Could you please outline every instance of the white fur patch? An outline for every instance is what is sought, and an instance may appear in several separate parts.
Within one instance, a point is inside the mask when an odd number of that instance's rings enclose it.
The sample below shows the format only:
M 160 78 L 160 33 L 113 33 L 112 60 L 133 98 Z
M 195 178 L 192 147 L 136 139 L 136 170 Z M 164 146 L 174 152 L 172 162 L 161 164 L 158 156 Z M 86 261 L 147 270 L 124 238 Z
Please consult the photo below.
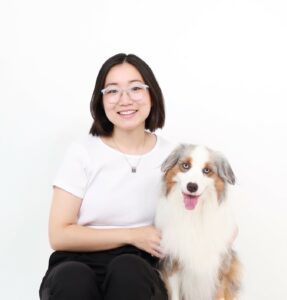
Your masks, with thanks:
M 230 238 L 235 227 L 234 221 L 229 206 L 228 201 L 223 201 L 219 204 L 213 179 L 203 174 L 202 170 L 210 158 L 209 151 L 204 147 L 195 147 L 190 154 L 192 161 L 192 168 L 186 172 L 180 172 L 175 175 L 175 184 L 170 192 L 167 196 L 163 196 L 159 201 L 155 222 L 156 226 L 161 229 L 162 235 L 161 245 L 164 253 L 172 260 L 178 260 L 180 267 L 179 272 L 170 279 L 170 284 L 175 289 L 171 300 L 180 299 L 175 296 L 179 293 L 184 299 L 193 300 L 208 300 L 213 299 L 216 292 L 218 276 L 222 256 L 227 253 L 227 246 Z M 184 207 L 182 192 L 188 192 L 186 188 L 189 182 L 197 183 L 198 187 L 197 192 L 200 196 L 198 203 L 193 210 L 188 210 Z M 224 197 L 228 197 L 227 192 Z

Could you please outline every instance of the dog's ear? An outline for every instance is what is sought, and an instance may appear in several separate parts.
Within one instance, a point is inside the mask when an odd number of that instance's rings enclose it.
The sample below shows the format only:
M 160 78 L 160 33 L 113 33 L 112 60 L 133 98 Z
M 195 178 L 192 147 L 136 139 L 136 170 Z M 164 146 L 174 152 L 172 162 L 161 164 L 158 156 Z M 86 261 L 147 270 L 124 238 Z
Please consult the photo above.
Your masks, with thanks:
M 162 164 L 161 169 L 161 171 L 165 173 L 176 165 L 180 157 L 182 157 L 183 153 L 185 150 L 187 146 L 188 145 L 183 144 L 179 144 L 181 145 L 177 146 L 165 160 Z
M 236 180 L 234 173 L 227 159 L 221 154 L 223 153 L 215 152 L 215 163 L 219 177 L 220 177 L 225 181 L 226 181 L 230 184 L 234 185 Z

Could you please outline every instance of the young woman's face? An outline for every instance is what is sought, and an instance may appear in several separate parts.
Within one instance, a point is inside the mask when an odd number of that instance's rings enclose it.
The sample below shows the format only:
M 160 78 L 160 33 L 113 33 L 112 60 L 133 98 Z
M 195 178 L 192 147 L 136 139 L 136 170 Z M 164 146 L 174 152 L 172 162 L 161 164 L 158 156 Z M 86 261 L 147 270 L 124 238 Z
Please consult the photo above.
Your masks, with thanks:
M 106 115 L 110 122 L 114 124 L 115 128 L 130 130 L 136 129 L 141 127 L 144 129 L 146 119 L 149 115 L 151 108 L 151 101 L 148 89 L 139 71 L 133 66 L 127 63 L 122 63 L 124 64 L 117 65 L 111 68 L 106 78 L 104 87 L 105 91 L 103 95 L 103 104 Z

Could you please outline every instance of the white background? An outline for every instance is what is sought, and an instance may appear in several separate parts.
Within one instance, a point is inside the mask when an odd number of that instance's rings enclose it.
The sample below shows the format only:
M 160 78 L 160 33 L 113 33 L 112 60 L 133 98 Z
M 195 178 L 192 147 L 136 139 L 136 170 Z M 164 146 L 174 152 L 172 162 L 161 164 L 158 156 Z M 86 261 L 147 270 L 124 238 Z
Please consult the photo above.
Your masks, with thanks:
M 286 176 L 287 172 L 287 123 L 285 103 L 287 94 L 287 5 L 285 0 L 247 0 L 157 1 L 153 0 L 137 1 L 128 0 L 120 1 L 79 1 L 1 0 L 0 5 L 0 111 L 0 181 L 1 187 L 0 234 L 1 238 L 0 255 L 0 299 L 26 300 L 37 299 L 38 287 L 46 269 L 50 251 L 47 235 L 47 225 L 51 194 L 51 182 L 67 146 L 75 139 L 88 132 L 91 122 L 89 103 L 99 68 L 107 58 L 119 52 L 134 53 L 144 59 L 152 68 L 164 92 L 167 110 L 167 120 L 165 128 L 160 134 L 172 140 L 206 144 L 225 153 L 231 163 L 238 179 L 234 203 L 240 231 L 235 244 L 245 268 L 241 300 L 287 300 L 286 276 L 287 268 Z

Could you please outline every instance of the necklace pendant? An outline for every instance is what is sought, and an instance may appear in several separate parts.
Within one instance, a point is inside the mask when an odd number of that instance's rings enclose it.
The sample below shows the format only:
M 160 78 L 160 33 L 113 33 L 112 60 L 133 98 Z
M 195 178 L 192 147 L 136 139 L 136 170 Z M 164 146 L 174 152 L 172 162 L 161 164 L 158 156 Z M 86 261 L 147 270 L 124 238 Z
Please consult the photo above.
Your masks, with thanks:
M 132 173 L 136 173 L 136 167 L 133 167 L 132 165 L 131 170 Z

